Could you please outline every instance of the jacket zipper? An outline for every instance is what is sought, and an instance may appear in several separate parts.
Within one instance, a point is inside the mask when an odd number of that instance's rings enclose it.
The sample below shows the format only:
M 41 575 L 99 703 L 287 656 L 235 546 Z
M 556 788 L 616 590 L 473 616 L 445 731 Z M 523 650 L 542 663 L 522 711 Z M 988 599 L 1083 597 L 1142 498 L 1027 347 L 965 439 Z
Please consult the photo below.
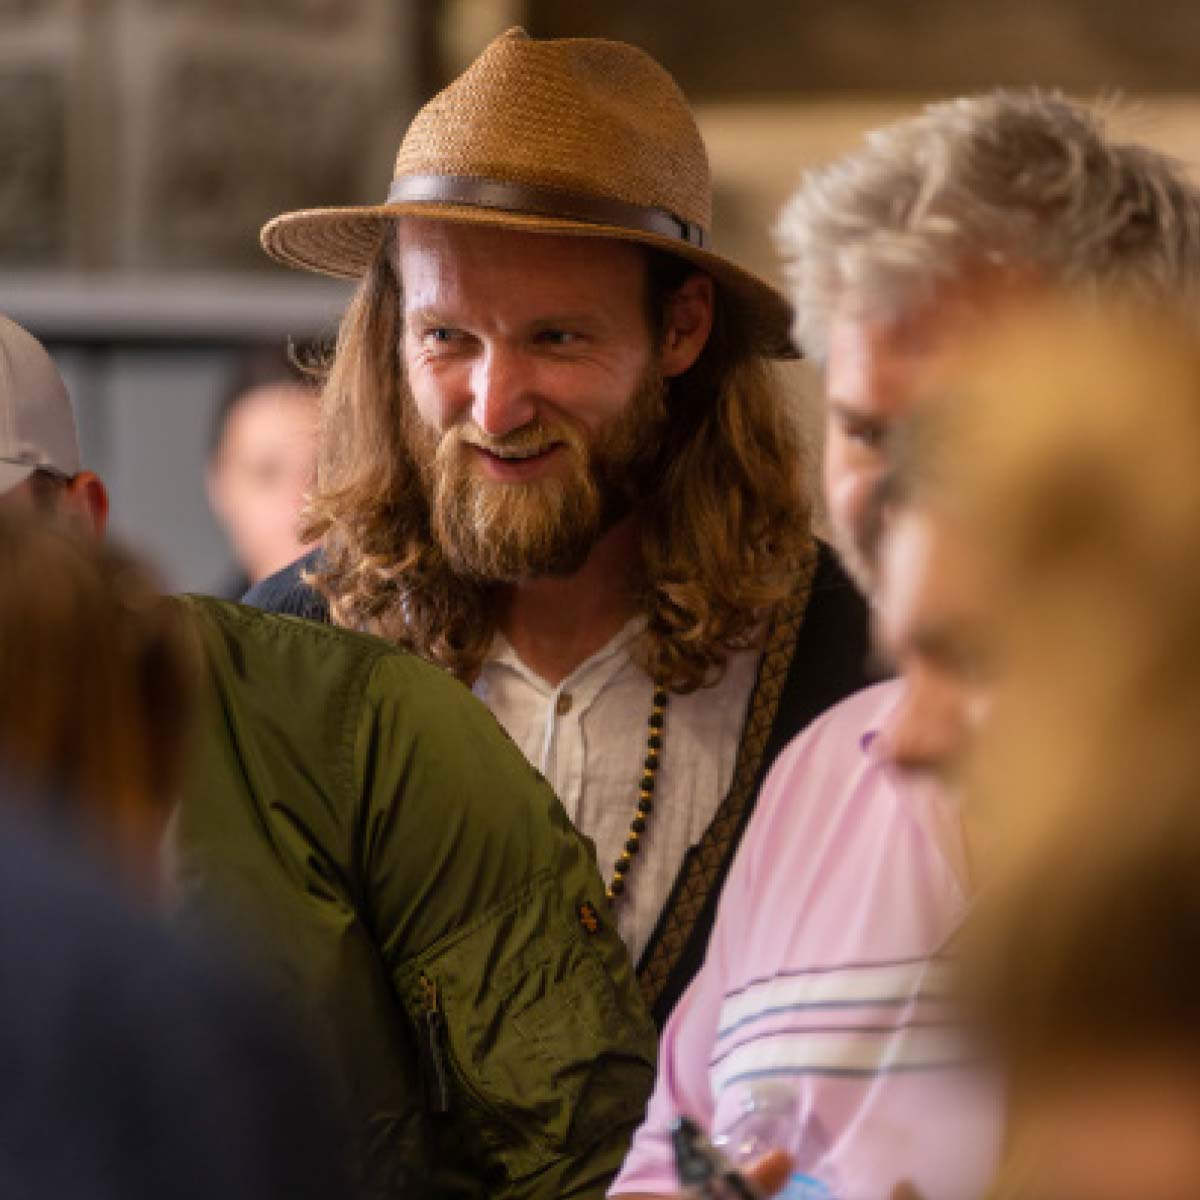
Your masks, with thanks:
M 504 1127 L 514 1137 L 524 1136 L 509 1117 L 503 1115 L 482 1095 L 470 1076 L 455 1068 L 444 1015 L 436 982 L 422 971 L 417 980 L 420 991 L 421 1018 L 418 1028 L 418 1038 L 428 1109 L 433 1114 L 448 1114 L 451 1110 L 451 1079 L 455 1082 L 468 1101 L 478 1106 L 491 1122 Z
M 421 1016 L 418 1029 L 418 1037 L 423 1051 L 426 1097 L 430 1111 L 439 1114 L 450 1112 L 450 1096 L 449 1077 L 443 1043 L 444 1020 L 440 1011 L 437 984 L 427 975 L 422 973 L 418 980 L 421 996 Z

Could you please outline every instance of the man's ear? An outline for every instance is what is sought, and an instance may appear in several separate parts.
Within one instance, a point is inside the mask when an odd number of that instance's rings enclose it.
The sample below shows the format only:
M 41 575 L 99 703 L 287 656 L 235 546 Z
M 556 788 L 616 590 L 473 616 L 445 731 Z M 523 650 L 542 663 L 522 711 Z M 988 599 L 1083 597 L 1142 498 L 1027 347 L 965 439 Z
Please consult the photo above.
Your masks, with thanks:
M 712 329 L 715 305 L 715 288 L 713 278 L 698 271 L 691 274 L 667 300 L 663 336 L 660 351 L 660 364 L 663 376 L 669 378 L 682 374 L 694 364 L 704 349 Z
M 64 502 L 74 518 L 82 522 L 85 528 L 98 538 L 102 538 L 106 528 L 109 509 L 109 499 L 105 485 L 98 475 L 89 471 L 81 471 L 68 482 Z

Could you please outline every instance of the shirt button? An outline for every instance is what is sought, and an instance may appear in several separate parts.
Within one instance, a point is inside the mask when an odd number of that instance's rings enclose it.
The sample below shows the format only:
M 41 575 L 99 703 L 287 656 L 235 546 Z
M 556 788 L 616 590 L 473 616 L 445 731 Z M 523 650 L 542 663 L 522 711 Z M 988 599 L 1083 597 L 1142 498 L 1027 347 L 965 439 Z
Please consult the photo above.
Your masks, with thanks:
M 573 704 L 573 700 L 570 693 L 561 693 L 556 701 L 555 710 L 558 716 L 566 716 L 571 710 Z

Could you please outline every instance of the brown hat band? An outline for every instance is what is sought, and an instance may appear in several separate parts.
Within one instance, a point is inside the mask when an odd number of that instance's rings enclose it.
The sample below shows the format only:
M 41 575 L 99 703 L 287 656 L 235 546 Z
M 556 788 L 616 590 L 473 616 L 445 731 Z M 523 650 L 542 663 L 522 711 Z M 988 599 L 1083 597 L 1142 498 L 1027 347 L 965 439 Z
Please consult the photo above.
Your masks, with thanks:
M 702 250 L 708 238 L 705 230 L 662 209 L 637 205 L 609 198 L 546 187 L 470 176 L 434 175 L 411 175 L 394 180 L 389 190 L 388 203 L 440 203 L 535 214 L 641 231 L 678 240 Z

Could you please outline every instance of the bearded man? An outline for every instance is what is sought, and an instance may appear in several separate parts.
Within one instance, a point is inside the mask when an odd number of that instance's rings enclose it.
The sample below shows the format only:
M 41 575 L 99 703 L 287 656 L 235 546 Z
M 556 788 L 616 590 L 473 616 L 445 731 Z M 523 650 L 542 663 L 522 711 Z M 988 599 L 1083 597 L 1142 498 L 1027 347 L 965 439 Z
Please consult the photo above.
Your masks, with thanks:
M 769 360 L 790 355 L 790 306 L 776 290 L 708 248 L 712 188 L 703 143 L 683 95 L 665 71 L 634 46 L 592 39 L 535 41 L 517 29 L 494 41 L 468 70 L 417 114 L 401 145 L 388 201 L 376 207 L 305 211 L 276 218 L 263 231 L 264 247 L 284 263 L 363 280 L 343 324 L 325 387 L 318 483 L 305 531 L 321 548 L 249 594 L 249 602 L 378 633 L 442 665 L 473 688 L 553 785 L 571 817 L 596 843 L 620 930 L 639 965 L 641 987 L 661 1022 L 701 960 L 719 889 L 764 774 L 778 750 L 813 717 L 864 682 L 866 612 L 831 554 L 812 539 L 799 439 Z

